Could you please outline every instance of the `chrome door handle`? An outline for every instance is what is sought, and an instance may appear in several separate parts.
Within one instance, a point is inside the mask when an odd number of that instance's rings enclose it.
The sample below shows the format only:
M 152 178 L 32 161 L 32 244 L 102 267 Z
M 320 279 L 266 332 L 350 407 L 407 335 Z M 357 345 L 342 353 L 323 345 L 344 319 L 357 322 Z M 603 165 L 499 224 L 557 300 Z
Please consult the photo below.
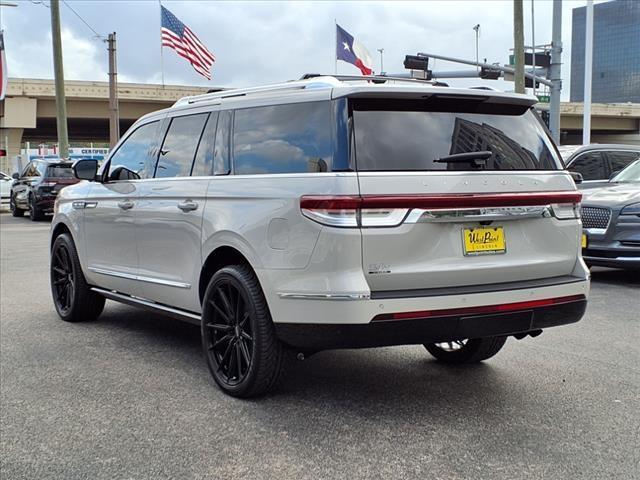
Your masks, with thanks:
M 134 202 L 127 200 L 125 201 L 118 202 L 118 205 L 120 209 L 124 210 L 128 210 L 133 208 L 134 206 Z
M 195 210 L 198 208 L 198 203 L 195 202 L 190 200 L 186 200 L 188 201 L 182 202 L 177 204 L 177 207 L 184 212 L 187 212 Z

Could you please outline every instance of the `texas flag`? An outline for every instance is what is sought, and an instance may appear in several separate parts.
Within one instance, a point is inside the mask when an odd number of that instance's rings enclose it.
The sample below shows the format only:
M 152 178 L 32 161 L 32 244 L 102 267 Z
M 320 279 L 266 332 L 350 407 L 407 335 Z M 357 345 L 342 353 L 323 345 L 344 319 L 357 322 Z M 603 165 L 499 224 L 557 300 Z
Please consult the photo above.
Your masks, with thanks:
M 352 64 L 360 69 L 363 75 L 370 75 L 374 72 L 371 67 L 373 63 L 370 55 L 366 48 L 351 35 L 339 26 L 336 23 L 337 32 L 336 59 Z

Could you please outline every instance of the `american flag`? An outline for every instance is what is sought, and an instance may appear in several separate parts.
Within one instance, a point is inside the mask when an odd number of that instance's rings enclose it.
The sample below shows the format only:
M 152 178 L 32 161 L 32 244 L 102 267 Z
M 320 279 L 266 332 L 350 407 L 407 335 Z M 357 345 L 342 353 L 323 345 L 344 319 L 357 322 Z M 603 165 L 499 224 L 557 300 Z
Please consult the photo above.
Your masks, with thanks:
M 162 46 L 166 46 L 172 48 L 181 56 L 188 60 L 195 70 L 200 74 L 210 80 L 211 78 L 211 68 L 215 60 L 214 56 L 204 45 L 193 32 L 165 7 L 161 5 L 161 32 Z

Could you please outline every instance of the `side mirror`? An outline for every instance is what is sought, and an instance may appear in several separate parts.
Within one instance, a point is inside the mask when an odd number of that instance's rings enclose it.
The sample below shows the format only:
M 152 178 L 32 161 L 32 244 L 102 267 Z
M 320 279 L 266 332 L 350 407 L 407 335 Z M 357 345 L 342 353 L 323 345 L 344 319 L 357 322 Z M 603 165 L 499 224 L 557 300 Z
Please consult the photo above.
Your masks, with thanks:
M 18 172 L 15 172 L 12 174 L 12 178 L 16 180 L 17 180 L 21 177 L 20 176 Z
M 569 171 L 569 173 L 574 181 L 575 184 L 581 184 L 583 181 L 583 177 L 581 173 L 572 171 Z
M 619 174 L 621 170 L 617 170 L 617 171 L 612 172 L 608 180 L 611 181 L 612 181 L 614 177 L 618 175 L 618 172 Z
M 82 159 L 75 162 L 73 166 L 73 172 L 75 177 L 81 180 L 85 180 L 94 181 L 96 177 L 98 169 L 98 161 L 94 159 Z

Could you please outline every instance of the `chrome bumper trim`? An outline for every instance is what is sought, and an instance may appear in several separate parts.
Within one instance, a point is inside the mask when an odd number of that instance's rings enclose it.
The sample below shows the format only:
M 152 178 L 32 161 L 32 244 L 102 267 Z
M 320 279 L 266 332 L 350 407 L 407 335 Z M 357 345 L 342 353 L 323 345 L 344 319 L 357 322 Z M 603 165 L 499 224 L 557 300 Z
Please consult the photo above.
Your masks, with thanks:
M 548 218 L 552 216 L 552 212 L 550 206 L 517 206 L 513 207 L 494 207 L 472 208 L 440 209 L 413 209 L 403 223 L 449 222 L 490 221 L 498 220 L 500 221 L 511 220 L 518 220 L 524 218 Z
M 278 297 L 285 299 L 295 299 L 318 300 L 335 300 L 342 301 L 365 300 L 370 300 L 370 294 L 366 293 L 349 293 L 335 294 L 305 293 L 283 292 L 278 292 Z

